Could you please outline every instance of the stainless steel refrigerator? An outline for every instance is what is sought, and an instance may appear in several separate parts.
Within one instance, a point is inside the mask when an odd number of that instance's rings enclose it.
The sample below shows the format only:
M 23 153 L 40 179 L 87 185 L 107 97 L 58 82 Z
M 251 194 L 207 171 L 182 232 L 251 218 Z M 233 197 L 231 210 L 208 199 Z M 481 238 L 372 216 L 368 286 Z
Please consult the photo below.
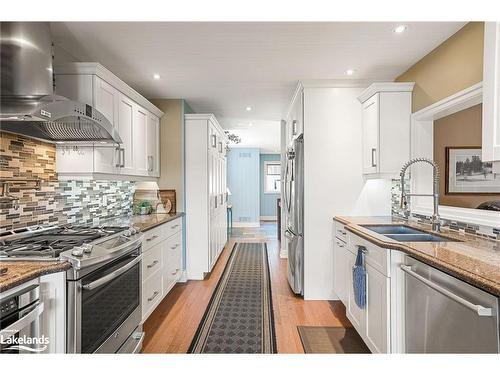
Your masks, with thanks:
M 288 253 L 288 281 L 294 293 L 303 295 L 304 291 L 304 243 L 303 239 L 304 219 L 304 154 L 303 133 L 292 142 L 286 153 L 286 160 L 284 184 L 285 220 L 287 226 L 284 239 L 286 242 L 285 247 Z

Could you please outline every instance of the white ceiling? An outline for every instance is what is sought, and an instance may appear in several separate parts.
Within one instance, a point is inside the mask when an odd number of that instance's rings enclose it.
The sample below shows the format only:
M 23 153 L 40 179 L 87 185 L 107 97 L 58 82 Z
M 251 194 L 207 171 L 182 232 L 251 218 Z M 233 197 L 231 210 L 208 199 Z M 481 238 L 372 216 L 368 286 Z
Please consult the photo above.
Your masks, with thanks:
M 333 22 L 327 23 L 293 22 L 243 23 L 101 22 L 52 22 L 52 31 L 56 49 L 56 60 L 98 61 L 148 98 L 185 98 L 196 112 L 210 112 L 215 114 L 223 127 L 230 129 L 240 127 L 246 121 L 256 124 L 243 132 L 255 142 L 267 141 L 265 124 L 279 128 L 279 120 L 283 118 L 298 80 L 311 79 L 346 79 L 345 71 L 349 68 L 356 69 L 353 79 L 392 80 L 463 26 L 464 22 L 409 22 L 407 31 L 402 34 L 392 32 L 396 22 Z M 278 149 L 279 139 L 278 135 L 269 149 Z M 161 80 L 153 80 L 153 73 L 160 73 Z M 252 106 L 252 111 L 246 111 L 246 106 Z

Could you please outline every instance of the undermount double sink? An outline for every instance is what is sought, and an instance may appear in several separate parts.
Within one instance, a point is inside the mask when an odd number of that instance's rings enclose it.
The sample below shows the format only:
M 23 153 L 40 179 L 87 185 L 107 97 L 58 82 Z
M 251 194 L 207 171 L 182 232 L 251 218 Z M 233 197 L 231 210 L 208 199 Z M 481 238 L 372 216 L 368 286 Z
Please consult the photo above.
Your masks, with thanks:
M 374 232 L 385 236 L 399 242 L 459 242 L 461 241 L 451 238 L 445 237 L 432 233 L 431 233 L 407 226 L 397 224 L 399 225 L 361 225 L 365 228 Z

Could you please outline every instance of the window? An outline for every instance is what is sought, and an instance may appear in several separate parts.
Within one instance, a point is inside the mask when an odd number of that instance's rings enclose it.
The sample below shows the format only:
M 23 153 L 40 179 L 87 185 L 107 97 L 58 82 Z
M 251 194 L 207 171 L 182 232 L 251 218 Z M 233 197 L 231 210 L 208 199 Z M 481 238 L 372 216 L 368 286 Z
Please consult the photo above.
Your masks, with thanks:
M 264 193 L 273 194 L 281 193 L 280 192 L 281 169 L 281 165 L 279 161 L 275 161 L 271 162 L 264 162 Z

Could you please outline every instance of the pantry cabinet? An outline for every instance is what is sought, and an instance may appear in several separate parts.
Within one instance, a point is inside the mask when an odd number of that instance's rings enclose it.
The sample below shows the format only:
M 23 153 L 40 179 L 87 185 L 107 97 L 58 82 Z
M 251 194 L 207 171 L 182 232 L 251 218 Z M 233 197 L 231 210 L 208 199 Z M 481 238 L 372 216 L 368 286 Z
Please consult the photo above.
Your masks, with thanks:
M 64 96 L 91 105 L 104 114 L 111 123 L 118 131 L 122 140 L 122 144 L 114 145 L 97 144 L 85 146 L 69 146 L 65 145 L 57 146 L 57 171 L 60 179 L 83 178 L 133 179 L 144 180 L 159 177 L 160 146 L 159 120 L 163 113 L 138 93 L 101 65 L 96 63 L 71 63 L 55 67 L 56 94 Z
M 187 278 L 192 279 L 203 279 L 205 274 L 211 271 L 227 242 L 227 174 L 226 158 L 227 136 L 212 114 L 190 114 L 185 116 L 186 179 L 186 247 L 187 259 L 186 264 Z
M 483 71 L 483 98 L 482 121 L 482 161 L 500 161 L 500 22 L 485 22 L 484 33 L 484 48 Z
M 375 177 L 390 177 L 398 174 L 401 167 L 410 157 L 410 135 L 412 92 L 414 83 L 374 83 L 361 93 L 358 98 L 361 103 L 362 118 L 363 156 L 363 174 Z

